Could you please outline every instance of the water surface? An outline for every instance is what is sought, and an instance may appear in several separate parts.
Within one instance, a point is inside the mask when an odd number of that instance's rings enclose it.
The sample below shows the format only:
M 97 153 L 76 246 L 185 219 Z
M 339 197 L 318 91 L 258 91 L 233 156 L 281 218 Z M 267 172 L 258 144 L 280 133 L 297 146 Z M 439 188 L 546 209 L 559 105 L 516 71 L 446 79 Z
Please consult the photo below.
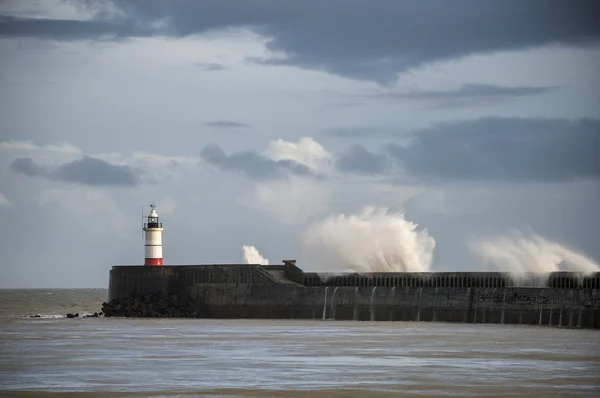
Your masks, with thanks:
M 55 318 L 66 312 L 97 312 L 106 296 L 106 290 L 59 291 L 1 292 L 2 303 L 0 333 L 0 395 L 23 396 L 38 396 L 86 393 L 93 397 L 132 396 L 321 396 L 325 397 L 340 396 L 372 397 L 401 395 L 408 396 L 497 396 L 510 395 L 539 397 L 560 396 L 600 396 L 600 333 L 595 330 L 576 330 L 514 325 L 481 325 L 407 322 L 353 322 L 329 321 L 83 318 L 79 319 Z M 40 311 L 46 311 L 43 318 L 25 318 Z M 57 297 L 45 300 L 42 295 Z

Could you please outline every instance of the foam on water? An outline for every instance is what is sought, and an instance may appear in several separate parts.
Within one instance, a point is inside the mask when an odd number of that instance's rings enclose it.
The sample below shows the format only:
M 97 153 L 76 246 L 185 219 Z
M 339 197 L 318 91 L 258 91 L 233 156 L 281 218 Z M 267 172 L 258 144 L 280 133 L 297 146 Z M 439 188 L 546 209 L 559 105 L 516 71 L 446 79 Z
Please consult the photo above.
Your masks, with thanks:
M 57 319 L 66 318 L 66 313 L 65 315 L 55 314 L 35 314 L 37 315 L 32 315 L 22 316 L 25 318 L 44 319 Z

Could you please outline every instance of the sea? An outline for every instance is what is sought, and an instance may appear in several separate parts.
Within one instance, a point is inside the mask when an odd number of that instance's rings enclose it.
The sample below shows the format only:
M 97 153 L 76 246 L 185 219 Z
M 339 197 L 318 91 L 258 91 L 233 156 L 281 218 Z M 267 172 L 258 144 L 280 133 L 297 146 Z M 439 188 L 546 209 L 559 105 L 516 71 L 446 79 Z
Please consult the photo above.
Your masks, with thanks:
M 451 396 L 496 397 L 508 396 L 525 397 L 600 397 L 600 331 L 519 325 L 459 324 L 424 322 L 362 322 L 319 320 L 264 320 L 65 318 L 66 313 L 92 314 L 99 311 L 107 296 L 107 289 L 59 289 L 55 290 L 0 290 L 0 397 L 389 397 L 447 397 Z

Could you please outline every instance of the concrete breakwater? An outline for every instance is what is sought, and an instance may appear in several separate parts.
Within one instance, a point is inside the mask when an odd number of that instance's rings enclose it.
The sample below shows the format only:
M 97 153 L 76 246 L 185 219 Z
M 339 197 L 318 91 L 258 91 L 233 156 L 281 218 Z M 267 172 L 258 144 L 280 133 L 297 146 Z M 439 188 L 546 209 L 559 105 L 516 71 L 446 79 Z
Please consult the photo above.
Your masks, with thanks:
M 103 309 L 107 316 L 141 316 L 231 318 L 367 320 L 376 321 L 436 321 L 453 322 L 546 325 L 587 328 L 600 328 L 600 274 L 582 275 L 571 273 L 556 273 L 548 275 L 521 275 L 516 277 L 501 273 L 377 273 L 365 275 L 351 274 L 340 275 L 305 273 L 290 260 L 281 265 L 269 266 L 239 264 L 155 267 L 117 266 L 110 271 L 109 301 Z M 152 310 L 161 307 L 163 312 Z

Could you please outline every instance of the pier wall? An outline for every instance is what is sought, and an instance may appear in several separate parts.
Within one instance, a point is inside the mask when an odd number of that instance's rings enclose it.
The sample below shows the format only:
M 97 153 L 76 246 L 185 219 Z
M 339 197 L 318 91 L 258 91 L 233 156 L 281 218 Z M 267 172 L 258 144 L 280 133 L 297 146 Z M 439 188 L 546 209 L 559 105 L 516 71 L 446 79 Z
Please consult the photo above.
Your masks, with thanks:
M 537 276 L 514 278 L 502 273 L 386 273 L 337 275 L 306 273 L 290 262 L 283 265 L 266 266 L 241 264 L 149 267 L 139 266 L 117 266 L 110 271 L 109 300 L 160 293 L 166 295 L 182 295 L 194 301 L 198 316 L 212 318 L 265 318 L 361 320 L 386 321 L 430 321 L 568 326 L 587 328 L 600 328 L 600 303 L 599 274 L 584 276 L 571 273 L 555 273 L 543 277 Z
M 300 287 L 272 286 L 260 288 L 251 286 L 209 286 L 195 285 L 187 288 L 187 293 L 197 304 L 198 314 L 203 317 L 214 318 L 266 318 L 319 319 L 374 321 L 441 321 L 445 322 L 515 324 L 565 326 L 588 328 L 600 328 L 600 293 L 598 289 L 510 288 L 451 288 L 339 287 Z

